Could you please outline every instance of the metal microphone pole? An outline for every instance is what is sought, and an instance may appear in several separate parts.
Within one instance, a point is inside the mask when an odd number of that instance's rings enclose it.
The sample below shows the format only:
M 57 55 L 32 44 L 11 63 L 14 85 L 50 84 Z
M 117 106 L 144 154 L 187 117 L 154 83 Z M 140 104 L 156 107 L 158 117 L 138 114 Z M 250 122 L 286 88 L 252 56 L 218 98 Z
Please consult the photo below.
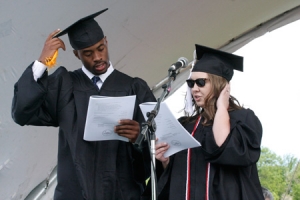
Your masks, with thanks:
M 157 184 L 156 175 L 155 152 L 156 154 L 155 147 L 156 137 L 155 133 L 156 129 L 156 125 L 154 120 L 157 115 L 159 111 L 161 102 L 162 102 L 169 93 L 171 90 L 171 84 L 176 78 L 177 72 L 176 74 L 176 69 L 169 69 L 169 75 L 167 83 L 162 86 L 163 90 L 163 92 L 160 97 L 160 98 L 157 99 L 157 102 L 153 110 L 149 113 L 146 114 L 148 118 L 146 122 L 142 124 L 141 138 L 139 136 L 134 144 L 135 146 L 140 147 L 142 142 L 147 138 L 149 139 L 150 137 L 150 144 L 151 164 L 151 182 L 152 200 L 156 200 L 157 198 Z

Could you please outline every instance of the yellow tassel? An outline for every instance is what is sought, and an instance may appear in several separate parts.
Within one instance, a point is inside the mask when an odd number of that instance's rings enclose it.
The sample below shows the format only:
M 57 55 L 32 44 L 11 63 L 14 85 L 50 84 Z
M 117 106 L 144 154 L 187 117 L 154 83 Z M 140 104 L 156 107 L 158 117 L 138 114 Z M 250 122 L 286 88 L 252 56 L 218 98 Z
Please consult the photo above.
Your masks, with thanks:
M 49 68 L 51 68 L 55 66 L 56 64 L 56 60 L 58 55 L 58 51 L 57 49 L 52 57 L 47 57 L 45 60 L 45 65 Z

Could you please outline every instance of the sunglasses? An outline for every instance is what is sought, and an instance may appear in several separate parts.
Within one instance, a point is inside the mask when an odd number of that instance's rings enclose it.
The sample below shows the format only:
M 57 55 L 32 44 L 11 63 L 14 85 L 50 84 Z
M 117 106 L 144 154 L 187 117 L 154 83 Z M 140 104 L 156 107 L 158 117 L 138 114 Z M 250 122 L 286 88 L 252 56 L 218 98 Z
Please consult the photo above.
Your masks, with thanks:
M 193 88 L 195 83 L 196 83 L 198 87 L 203 87 L 205 86 L 206 80 L 210 80 L 206 78 L 200 78 L 195 80 L 190 79 L 186 80 L 188 87 Z

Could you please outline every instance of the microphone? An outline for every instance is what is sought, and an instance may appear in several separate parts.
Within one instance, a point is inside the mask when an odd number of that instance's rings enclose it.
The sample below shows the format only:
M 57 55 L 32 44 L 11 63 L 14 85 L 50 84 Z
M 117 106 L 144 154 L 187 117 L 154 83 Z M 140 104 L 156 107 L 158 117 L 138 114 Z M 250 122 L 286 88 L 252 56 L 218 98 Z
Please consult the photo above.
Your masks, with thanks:
M 175 69 L 175 71 L 181 68 L 185 68 L 186 67 L 188 63 L 188 59 L 184 57 L 180 57 L 176 63 L 172 64 L 170 68 L 169 67 L 169 71 L 174 71 Z

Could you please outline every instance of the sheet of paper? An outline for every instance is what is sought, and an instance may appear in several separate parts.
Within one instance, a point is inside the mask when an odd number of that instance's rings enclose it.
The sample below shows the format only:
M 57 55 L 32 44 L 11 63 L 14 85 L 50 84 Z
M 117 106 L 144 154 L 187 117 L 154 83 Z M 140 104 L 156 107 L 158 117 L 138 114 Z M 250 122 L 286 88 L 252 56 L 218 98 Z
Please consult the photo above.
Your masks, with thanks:
M 158 139 L 158 143 L 167 142 L 171 147 L 165 152 L 164 156 L 167 157 L 182 150 L 189 148 L 197 147 L 201 145 L 178 121 L 175 117 L 170 110 L 168 106 L 165 102 L 162 102 L 160 106 L 159 112 L 155 119 L 156 126 L 156 130 L 155 134 Z M 148 103 L 143 103 L 139 105 L 141 109 L 145 119 L 147 120 L 146 113 L 151 112 L 154 108 L 156 104 L 155 102 L 146 102 Z
M 117 140 L 125 141 L 129 141 L 129 139 L 125 137 L 120 136 L 114 132 L 114 128 L 118 123 L 119 119 L 132 119 L 135 103 L 136 97 L 134 94 L 133 96 L 115 97 L 94 96 L 90 96 L 84 133 L 84 140 L 89 141 Z

